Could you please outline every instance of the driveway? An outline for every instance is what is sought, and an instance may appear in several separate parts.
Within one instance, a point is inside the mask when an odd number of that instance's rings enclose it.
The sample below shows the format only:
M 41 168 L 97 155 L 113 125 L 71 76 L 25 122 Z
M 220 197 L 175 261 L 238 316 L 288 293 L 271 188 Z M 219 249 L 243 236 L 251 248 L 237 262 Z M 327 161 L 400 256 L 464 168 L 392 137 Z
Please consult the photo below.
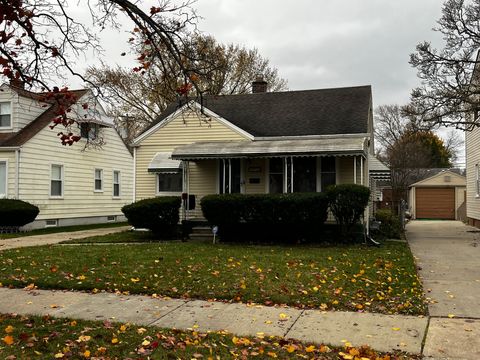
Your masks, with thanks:
M 458 221 L 413 221 L 407 225 L 407 238 L 416 261 L 426 294 L 429 299 L 429 312 L 431 319 L 424 350 L 424 355 L 439 359 L 480 359 L 480 229 L 467 226 Z

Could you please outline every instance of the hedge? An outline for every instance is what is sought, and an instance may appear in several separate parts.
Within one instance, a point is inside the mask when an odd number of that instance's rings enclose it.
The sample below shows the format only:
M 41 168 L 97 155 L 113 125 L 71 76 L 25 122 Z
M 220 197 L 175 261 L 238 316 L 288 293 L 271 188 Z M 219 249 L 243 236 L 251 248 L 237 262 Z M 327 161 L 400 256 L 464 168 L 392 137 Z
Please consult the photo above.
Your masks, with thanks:
M 179 211 L 181 204 L 181 198 L 173 196 L 166 196 L 141 200 L 131 204 L 123 206 L 121 210 L 127 218 L 129 224 L 137 228 L 145 228 L 149 229 L 156 234 L 166 237 L 176 235 L 177 226 L 179 222 Z
M 329 187 L 327 193 L 330 209 L 340 228 L 340 237 L 346 242 L 354 240 L 354 232 L 355 226 L 363 215 L 370 199 L 370 189 L 364 186 L 355 184 L 342 184 Z
M 34 221 L 39 212 L 39 208 L 36 206 L 24 201 L 12 199 L 0 199 L 0 226 L 11 227 L 19 227 L 27 224 Z
M 380 209 L 376 211 L 375 216 L 376 220 L 381 222 L 379 229 L 375 231 L 375 236 L 384 239 L 401 239 L 403 234 L 403 227 L 401 222 L 399 216 L 394 214 L 391 210 L 387 209 Z
M 217 225 L 219 229 L 219 234 L 223 241 L 248 241 L 252 240 L 259 241 L 290 242 L 308 238 L 318 231 L 327 218 L 328 203 L 326 195 L 321 193 L 294 193 L 292 194 L 261 194 L 255 195 L 233 194 L 209 195 L 202 198 L 201 205 L 204 216 L 211 225 Z

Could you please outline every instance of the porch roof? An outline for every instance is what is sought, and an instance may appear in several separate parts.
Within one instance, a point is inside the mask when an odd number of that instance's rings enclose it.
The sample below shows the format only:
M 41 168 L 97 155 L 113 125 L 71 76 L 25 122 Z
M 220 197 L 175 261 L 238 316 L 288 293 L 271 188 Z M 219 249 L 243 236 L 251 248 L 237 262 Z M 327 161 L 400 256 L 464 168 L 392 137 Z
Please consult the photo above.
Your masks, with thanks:
M 176 147 L 172 153 L 172 159 L 187 160 L 229 158 L 276 157 L 285 156 L 341 156 L 366 155 L 366 145 L 367 139 L 364 137 L 330 137 L 326 138 L 306 139 L 276 140 L 236 141 L 198 142 L 182 146 Z

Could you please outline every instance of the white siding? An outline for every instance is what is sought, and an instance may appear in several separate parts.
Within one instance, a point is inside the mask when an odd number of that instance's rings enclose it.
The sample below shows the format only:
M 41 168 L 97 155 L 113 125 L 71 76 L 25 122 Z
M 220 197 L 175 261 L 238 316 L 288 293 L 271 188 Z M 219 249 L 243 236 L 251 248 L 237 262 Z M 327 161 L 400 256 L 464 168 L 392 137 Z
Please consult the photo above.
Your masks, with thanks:
M 466 197 L 467 205 L 467 217 L 470 218 L 480 220 L 480 197 L 476 197 L 476 188 L 475 184 L 476 180 L 476 164 L 480 164 L 480 128 L 477 128 L 470 132 L 466 132 L 466 171 L 467 199 Z
M 110 128 L 102 128 L 102 132 L 105 142 L 101 149 L 84 149 L 84 140 L 71 146 L 62 146 L 56 134 L 58 130 L 52 130 L 47 126 L 23 146 L 21 150 L 20 173 L 20 199 L 33 203 L 41 209 L 37 220 L 47 219 L 121 215 L 121 206 L 132 202 L 133 186 L 133 158 L 114 129 Z M 59 164 L 64 166 L 64 190 L 62 199 L 51 199 L 50 194 L 50 176 L 51 164 Z M 103 192 L 94 192 L 94 168 L 103 169 L 104 179 Z M 121 196 L 113 199 L 113 170 L 119 170 L 121 174 Z
M 16 132 L 20 130 L 49 108 L 44 104 L 28 98 L 18 96 L 16 92 L 12 91 L 9 86 L 3 85 L 0 92 L 0 102 L 5 102 L 7 101 L 11 103 L 11 110 L 12 128 L 0 130 L 0 132 Z

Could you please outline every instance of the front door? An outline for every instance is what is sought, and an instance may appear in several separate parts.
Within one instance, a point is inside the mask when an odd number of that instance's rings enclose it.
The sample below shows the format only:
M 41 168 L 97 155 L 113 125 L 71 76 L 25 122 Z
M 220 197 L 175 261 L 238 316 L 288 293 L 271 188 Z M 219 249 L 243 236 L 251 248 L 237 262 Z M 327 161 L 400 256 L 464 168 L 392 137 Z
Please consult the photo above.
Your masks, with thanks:
M 221 159 L 219 163 L 219 190 L 220 194 L 229 193 L 241 193 L 241 168 L 240 159 Z

